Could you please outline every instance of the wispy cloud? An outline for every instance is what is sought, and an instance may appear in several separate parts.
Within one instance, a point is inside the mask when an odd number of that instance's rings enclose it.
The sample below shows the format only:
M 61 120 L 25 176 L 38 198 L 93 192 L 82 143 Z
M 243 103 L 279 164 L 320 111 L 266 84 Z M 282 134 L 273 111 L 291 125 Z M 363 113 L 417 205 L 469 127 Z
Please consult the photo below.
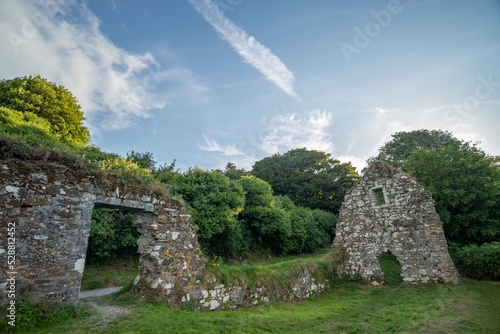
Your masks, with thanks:
M 318 150 L 326 152 L 331 152 L 335 149 L 332 140 L 332 133 L 328 130 L 334 121 L 332 112 L 316 110 L 300 114 L 296 113 L 291 113 L 275 116 L 265 123 L 265 129 L 261 136 L 261 142 L 262 148 L 266 153 L 271 154 L 278 152 L 283 153 L 293 148 L 300 148 L 304 147 L 313 150 Z
M 0 31 L 5 32 L 2 36 L 2 61 L 0 65 L 0 72 L 4 78 L 8 78 L 33 74 L 39 74 L 58 84 L 63 85 L 75 95 L 87 117 L 90 129 L 113 130 L 125 128 L 135 123 L 138 119 L 150 117 L 152 110 L 165 108 L 171 103 L 170 99 L 187 94 L 206 94 L 208 89 L 199 84 L 189 70 L 177 67 L 163 68 L 151 53 L 135 54 L 117 46 L 102 33 L 99 20 L 87 7 L 85 2 L 54 0 L 46 0 L 38 3 L 33 1 L 0 1 Z M 171 86 L 165 94 L 161 89 L 171 81 Z
M 209 0 L 188 0 L 197 11 L 210 23 L 223 39 L 227 41 L 242 58 L 244 62 L 249 64 L 254 67 L 259 71 L 270 81 L 279 87 L 289 95 L 294 98 L 299 99 L 293 88 L 294 76 L 292 72 L 288 70 L 284 63 L 265 46 L 261 44 L 252 36 L 224 16 L 223 12 L 213 3 Z
M 238 156 L 243 155 L 245 154 L 236 148 L 236 144 L 230 145 L 220 146 L 215 139 L 210 139 L 206 134 L 202 134 L 205 140 L 205 144 L 203 145 L 199 145 L 199 148 L 205 151 L 214 152 L 219 152 L 223 153 L 224 156 Z
M 211 158 L 211 162 L 222 168 L 229 159 L 239 167 L 250 169 L 255 162 L 265 157 L 279 152 L 283 153 L 295 148 L 306 148 L 312 150 L 317 150 L 331 153 L 335 148 L 332 142 L 332 138 L 331 127 L 334 121 L 332 112 L 315 110 L 313 111 L 298 113 L 287 113 L 274 116 L 268 119 L 264 119 L 262 129 L 257 133 L 248 133 L 243 136 L 239 136 L 236 143 L 232 144 L 219 144 L 216 139 L 210 139 L 208 135 L 203 135 L 205 141 L 204 145 L 199 145 L 199 148 L 205 151 L 220 153 Z M 232 135 L 233 140 L 239 135 Z

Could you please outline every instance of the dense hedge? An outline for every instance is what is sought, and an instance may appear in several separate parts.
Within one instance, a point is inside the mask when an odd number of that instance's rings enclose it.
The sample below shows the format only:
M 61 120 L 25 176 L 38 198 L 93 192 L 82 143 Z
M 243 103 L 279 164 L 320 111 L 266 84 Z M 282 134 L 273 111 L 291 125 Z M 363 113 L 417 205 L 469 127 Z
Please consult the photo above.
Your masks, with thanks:
M 466 246 L 459 248 L 450 247 L 452 257 L 460 273 L 464 276 L 475 279 L 483 279 L 500 280 L 500 242 L 484 243 L 481 246 L 473 245 Z

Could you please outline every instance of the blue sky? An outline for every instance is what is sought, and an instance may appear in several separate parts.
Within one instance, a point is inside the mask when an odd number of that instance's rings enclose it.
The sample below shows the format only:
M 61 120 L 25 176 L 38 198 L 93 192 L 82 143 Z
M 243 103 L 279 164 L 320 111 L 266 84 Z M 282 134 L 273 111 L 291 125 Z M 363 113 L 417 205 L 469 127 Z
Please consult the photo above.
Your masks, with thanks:
M 324 151 L 343 162 L 350 161 L 360 169 L 395 132 L 426 128 L 448 130 L 460 139 L 481 141 L 481 147 L 489 154 L 500 155 L 500 1 L 494 0 L 400 0 L 371 1 L 291 0 L 92 0 L 84 1 L 32 0 L 2 0 L 0 4 L 0 75 L 4 79 L 33 74 L 39 74 L 69 89 L 78 99 L 86 116 L 93 142 L 104 150 L 124 155 L 129 151 L 152 152 L 156 159 L 169 163 L 176 159 L 178 167 L 223 168 L 228 161 L 248 170 L 258 160 L 276 153 L 302 147 Z

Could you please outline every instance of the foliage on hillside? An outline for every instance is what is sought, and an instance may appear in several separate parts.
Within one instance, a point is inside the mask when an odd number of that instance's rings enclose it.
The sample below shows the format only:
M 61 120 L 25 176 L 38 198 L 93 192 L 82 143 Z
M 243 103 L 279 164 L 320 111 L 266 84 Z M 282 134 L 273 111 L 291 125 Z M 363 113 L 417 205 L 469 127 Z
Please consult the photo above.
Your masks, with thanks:
M 22 112 L 3 107 L 0 107 L 0 134 L 12 139 L 16 139 L 20 142 L 26 144 L 34 154 L 38 147 L 51 149 L 58 152 L 80 157 L 84 160 L 91 163 L 100 161 L 116 159 L 120 155 L 102 152 L 98 147 L 91 145 L 83 145 L 72 143 L 65 143 L 61 142 L 60 138 L 53 133 L 48 121 L 30 112 Z M 9 139 L 10 145 L 20 145 Z
M 59 138 L 61 142 L 86 145 L 89 142 L 90 136 L 87 128 L 83 126 L 84 116 L 80 106 L 72 93 L 65 88 L 37 75 L 38 76 L 28 76 L 5 80 L 0 81 L 0 105 L 9 108 L 19 111 L 32 113 L 48 121 L 53 134 Z

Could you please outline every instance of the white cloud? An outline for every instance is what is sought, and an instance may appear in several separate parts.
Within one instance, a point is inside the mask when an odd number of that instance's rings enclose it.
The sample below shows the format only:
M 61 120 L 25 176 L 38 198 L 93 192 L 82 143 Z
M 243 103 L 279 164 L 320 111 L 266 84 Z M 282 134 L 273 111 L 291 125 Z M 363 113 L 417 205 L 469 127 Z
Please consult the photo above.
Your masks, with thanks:
M 248 33 L 224 16 L 223 12 L 213 3 L 209 0 L 189 0 L 193 7 L 210 23 L 223 39 L 227 41 L 233 48 L 243 59 L 247 63 L 254 67 L 259 71 L 270 81 L 279 87 L 289 95 L 297 99 L 299 99 L 293 89 L 294 76 L 281 61 L 278 57 L 271 52 L 269 48 L 261 44 L 252 36 L 248 35 Z
M 206 144 L 204 145 L 199 145 L 199 148 L 205 151 L 214 152 L 221 152 L 226 156 L 238 156 L 243 155 L 245 154 L 236 148 L 236 144 L 230 145 L 220 146 L 215 139 L 209 139 L 206 134 L 203 134 L 204 139 Z
M 354 166 L 359 175 L 361 173 L 363 169 L 363 168 L 367 166 L 365 158 L 362 158 L 354 156 L 347 155 L 343 155 L 341 156 L 335 157 L 333 158 L 337 159 L 343 163 L 351 162 L 352 166 Z
M 291 113 L 276 116 L 270 119 L 260 137 L 261 147 L 267 154 L 273 154 L 279 152 L 283 153 L 294 148 L 306 148 L 312 150 L 317 150 L 325 152 L 333 152 L 334 146 L 331 140 L 333 135 L 329 132 L 329 128 L 334 122 L 333 116 L 332 112 L 315 110 L 301 114 Z
M 248 133 L 243 139 L 234 144 L 220 145 L 215 139 L 211 139 L 204 133 L 205 144 L 198 147 L 205 151 L 223 153 L 211 158 L 211 163 L 215 164 L 221 168 L 228 162 L 227 157 L 230 156 L 231 161 L 241 168 L 250 169 L 255 162 L 267 156 L 277 153 L 283 153 L 295 148 L 306 148 L 310 150 L 316 150 L 331 153 L 335 148 L 332 142 L 332 134 L 328 131 L 333 123 L 333 113 L 326 111 L 313 110 L 315 111 L 299 113 L 288 113 L 275 116 L 269 119 L 263 119 L 263 129 L 257 134 Z
M 83 4 L 75 1 L 47 0 L 40 2 L 25 0 L 0 2 L 0 31 L 4 32 L 1 45 L 2 61 L 0 65 L 0 71 L 5 78 L 35 74 L 39 74 L 51 81 L 64 86 L 76 96 L 87 118 L 89 127 L 95 131 L 121 129 L 130 126 L 138 119 L 150 117 L 151 110 L 165 108 L 170 102 L 170 98 L 192 94 L 206 94 L 208 90 L 198 83 L 189 70 L 182 68 L 164 69 L 155 59 L 151 53 L 135 54 L 117 46 L 100 32 L 98 18 Z M 177 88 L 168 90 L 169 94 L 159 92 L 162 86 L 170 81 L 174 81 Z

